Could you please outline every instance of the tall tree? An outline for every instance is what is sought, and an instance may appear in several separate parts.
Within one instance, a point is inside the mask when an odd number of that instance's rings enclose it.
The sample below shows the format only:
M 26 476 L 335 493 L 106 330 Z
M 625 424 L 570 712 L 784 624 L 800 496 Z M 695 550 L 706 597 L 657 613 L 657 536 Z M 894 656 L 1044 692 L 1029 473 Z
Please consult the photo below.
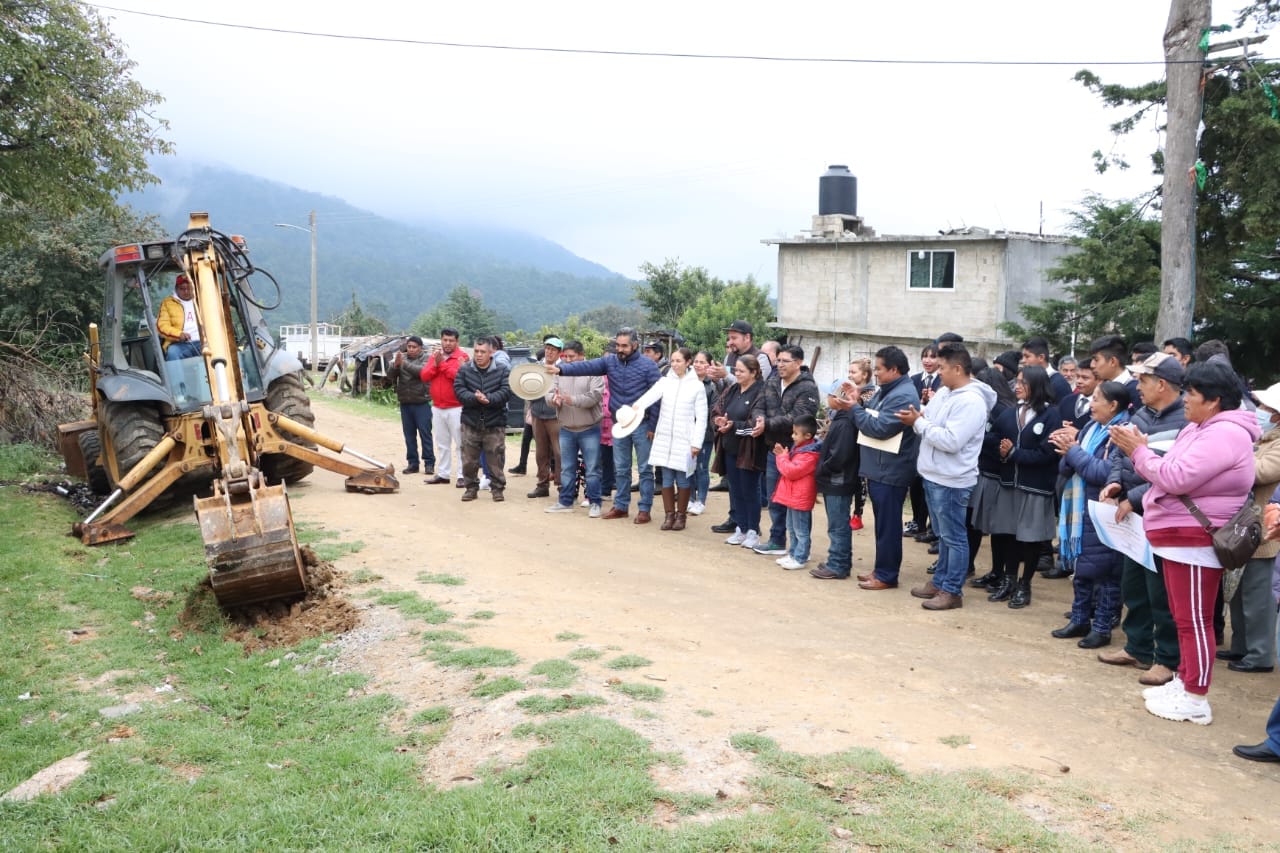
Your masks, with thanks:
M 108 211 L 115 206 L 115 194 L 156 181 L 147 168 L 147 154 L 169 153 L 172 147 L 157 134 L 168 125 L 149 112 L 161 99 L 158 93 L 146 89 L 128 76 L 134 65 L 98 13 L 72 0 L 44 0 L 37 2 L 0 1 L 0 243 L 19 241 L 35 216 L 70 216 L 85 210 Z
M 351 336 L 363 336 L 385 334 L 389 331 L 387 321 L 373 312 L 371 305 L 367 308 L 361 306 L 353 290 L 350 304 L 341 311 L 331 317 L 329 323 L 341 326 L 344 334 Z
M 1280 341 L 1276 340 L 1271 322 L 1280 312 L 1280 264 L 1276 264 L 1280 239 L 1280 106 L 1273 91 L 1280 88 L 1280 65 L 1240 58 L 1211 64 L 1205 71 L 1203 113 L 1198 159 L 1193 174 L 1169 175 L 1176 180 L 1195 180 L 1198 189 L 1194 235 L 1195 261 L 1195 299 L 1189 299 L 1196 339 L 1221 338 L 1229 344 L 1236 369 L 1261 381 L 1280 374 Z M 1107 104 L 1130 112 L 1111 127 L 1120 135 L 1133 129 L 1143 117 L 1166 106 L 1168 98 L 1164 81 L 1130 87 L 1105 84 L 1089 71 L 1075 75 Z M 1274 23 L 1276 3 L 1260 3 L 1245 9 L 1262 27 Z M 1170 169 L 1163 149 L 1152 154 L 1154 173 L 1162 178 Z M 1125 164 L 1094 154 L 1099 169 Z
M 482 299 L 465 284 L 458 284 L 448 295 L 445 300 L 418 317 L 411 326 L 411 331 L 425 337 L 438 337 L 440 329 L 448 327 L 458 329 L 463 345 L 469 345 L 475 338 L 494 334 L 498 328 L 497 318 L 492 311 L 485 307 Z
M 758 343 L 776 336 L 779 331 L 771 326 L 770 321 L 776 316 L 776 309 L 770 300 L 768 287 L 756 284 L 751 276 L 746 281 L 730 283 L 718 293 L 706 293 L 686 310 L 679 321 L 678 326 L 689 347 L 696 349 L 705 349 L 719 356 L 724 354 L 725 334 L 723 330 L 736 320 L 745 320 L 753 325 L 754 339 Z
M 647 312 L 649 323 L 664 329 L 675 329 L 686 310 L 705 295 L 716 296 L 725 288 L 724 283 L 710 275 L 705 268 L 682 266 L 678 259 L 667 259 L 659 266 L 646 262 L 640 265 L 640 271 L 645 278 L 645 283 L 634 286 L 636 299 Z
M 142 218 L 127 208 L 110 207 L 104 211 L 93 210 L 68 217 L 31 216 L 22 241 L 0 245 L 0 339 L 11 340 L 19 327 L 46 329 L 45 342 L 83 345 L 89 322 L 102 322 L 104 279 L 97 260 L 109 246 L 164 237 L 159 225 L 152 217 Z
M 1096 196 L 1088 196 L 1081 209 L 1071 213 L 1070 241 L 1079 251 L 1065 257 L 1047 273 L 1051 279 L 1066 283 L 1070 300 L 1050 299 L 1040 304 L 1021 306 L 1026 324 L 1002 323 L 1001 331 L 1017 341 L 1040 335 L 1049 339 L 1051 350 L 1058 353 L 1078 352 L 1094 338 L 1114 329 L 1131 341 L 1151 339 L 1160 297 L 1160 221 L 1150 216 L 1149 205 L 1127 201 L 1113 203 Z

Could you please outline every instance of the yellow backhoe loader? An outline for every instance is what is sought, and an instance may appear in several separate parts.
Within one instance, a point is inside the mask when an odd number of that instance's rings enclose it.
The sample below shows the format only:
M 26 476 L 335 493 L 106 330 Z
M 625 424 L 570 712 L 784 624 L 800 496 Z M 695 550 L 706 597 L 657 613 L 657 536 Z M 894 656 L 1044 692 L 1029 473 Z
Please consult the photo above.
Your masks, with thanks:
M 60 426 L 62 449 L 70 473 L 84 476 L 97 493 L 109 496 L 74 532 L 88 546 L 133 537 L 123 524 L 162 496 L 192 491 L 215 596 L 224 608 L 302 596 L 306 592 L 303 570 L 285 484 L 305 478 L 317 465 L 346 475 L 348 491 L 378 493 L 399 489 L 391 467 L 316 432 L 298 358 L 276 347 L 262 312 L 276 306 L 263 306 L 250 281 L 254 273 L 275 281 L 251 264 L 243 240 L 211 229 L 207 213 L 191 213 L 188 229 L 174 240 L 118 245 L 101 256 L 106 282 L 102 325 L 90 325 L 88 361 L 93 399 L 93 419 Z M 194 345 L 178 349 L 160 330 L 161 304 L 181 276 L 194 285 Z M 362 466 L 319 451 L 316 446 L 361 460 Z

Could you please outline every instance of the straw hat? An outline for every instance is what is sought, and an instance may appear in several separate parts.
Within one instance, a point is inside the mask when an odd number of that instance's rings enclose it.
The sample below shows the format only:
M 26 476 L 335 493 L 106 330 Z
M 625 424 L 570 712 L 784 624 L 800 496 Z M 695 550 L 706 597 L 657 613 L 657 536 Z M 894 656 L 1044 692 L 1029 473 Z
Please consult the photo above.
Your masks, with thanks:
M 540 362 L 521 364 L 511 369 L 509 376 L 509 384 L 513 392 L 522 399 L 533 400 L 543 397 L 552 389 L 553 381 L 553 376 L 547 373 L 545 365 Z
M 623 405 L 618 408 L 614 416 L 614 422 L 611 432 L 613 438 L 618 439 L 625 438 L 635 431 L 644 420 L 644 410 L 635 408 L 629 405 Z

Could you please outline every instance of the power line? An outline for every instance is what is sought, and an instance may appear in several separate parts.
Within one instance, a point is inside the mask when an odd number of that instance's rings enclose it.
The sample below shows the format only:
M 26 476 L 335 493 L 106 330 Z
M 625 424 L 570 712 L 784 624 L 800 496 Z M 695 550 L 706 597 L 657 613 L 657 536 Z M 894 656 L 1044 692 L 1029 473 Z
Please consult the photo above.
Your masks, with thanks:
M 599 56 L 798 63 L 887 65 L 951 66 L 1163 66 L 1168 64 L 1165 59 L 1084 61 L 1026 60 L 910 59 L 885 59 L 838 57 L 814 57 L 627 50 L 615 50 L 458 42 L 320 32 L 215 21 L 127 9 L 78 0 L 81 5 L 101 10 L 184 23 L 268 33 L 364 42 L 464 49 Z

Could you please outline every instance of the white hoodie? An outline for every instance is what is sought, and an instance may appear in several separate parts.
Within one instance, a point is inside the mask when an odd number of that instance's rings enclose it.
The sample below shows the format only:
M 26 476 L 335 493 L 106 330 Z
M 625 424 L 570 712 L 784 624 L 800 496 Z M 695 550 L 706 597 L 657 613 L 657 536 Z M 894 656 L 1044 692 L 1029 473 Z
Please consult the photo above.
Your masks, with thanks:
M 955 390 L 943 388 L 936 392 L 912 428 L 921 437 L 917 465 L 920 476 L 942 486 L 950 488 L 965 488 L 975 486 L 978 478 L 978 459 L 990 411 L 996 400 L 996 393 L 984 382 L 974 380 Z

